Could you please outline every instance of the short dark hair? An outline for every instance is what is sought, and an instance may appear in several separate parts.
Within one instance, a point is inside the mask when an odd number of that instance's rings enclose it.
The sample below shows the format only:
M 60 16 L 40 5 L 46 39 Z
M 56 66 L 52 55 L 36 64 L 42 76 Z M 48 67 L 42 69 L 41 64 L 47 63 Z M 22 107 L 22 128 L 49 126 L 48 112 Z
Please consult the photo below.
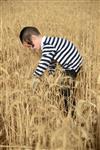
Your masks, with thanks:
M 22 43 L 25 41 L 31 41 L 31 36 L 34 35 L 39 36 L 40 34 L 39 30 L 35 27 L 29 26 L 25 27 L 21 30 L 19 37 Z

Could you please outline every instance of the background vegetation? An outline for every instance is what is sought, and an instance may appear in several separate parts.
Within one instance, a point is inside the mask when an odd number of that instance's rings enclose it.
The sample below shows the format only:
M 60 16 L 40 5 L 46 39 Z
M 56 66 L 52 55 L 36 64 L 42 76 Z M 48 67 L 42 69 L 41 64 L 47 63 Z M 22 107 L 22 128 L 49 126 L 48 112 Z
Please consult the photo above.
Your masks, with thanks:
M 100 143 L 100 72 L 100 0 L 90 0 L 55 0 L 57 1 L 49 0 L 38 1 L 32 0 L 0 0 L 0 12 L 1 16 L 0 35 L 0 149 L 19 150 L 27 149 L 46 150 L 99 150 L 100 148 L 99 141 Z M 58 65 L 55 77 L 51 79 L 46 72 L 36 92 L 34 94 L 32 87 L 32 73 L 38 62 L 39 58 L 38 54 L 34 54 L 28 49 L 23 48 L 19 40 L 19 32 L 23 27 L 28 25 L 35 26 L 40 29 L 41 33 L 44 35 L 58 36 L 65 37 L 74 42 L 77 46 L 84 59 L 84 65 L 77 79 L 77 95 L 76 120 L 72 120 L 69 113 L 68 117 L 64 117 L 63 113 L 63 97 L 59 97 L 59 89 L 58 80 L 61 79 L 61 70 Z

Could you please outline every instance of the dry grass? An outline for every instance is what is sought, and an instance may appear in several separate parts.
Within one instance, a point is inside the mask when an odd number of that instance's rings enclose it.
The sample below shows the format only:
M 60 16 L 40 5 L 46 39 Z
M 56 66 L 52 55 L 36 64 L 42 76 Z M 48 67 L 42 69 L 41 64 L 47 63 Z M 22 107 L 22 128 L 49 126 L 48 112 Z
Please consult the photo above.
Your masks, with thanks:
M 23 1 L 15 0 L 14 1 L 8 0 L 0 0 L 1 23 L 0 54 L 0 111 L 0 149 L 19 150 L 29 149 L 44 150 L 100 150 L 99 140 L 100 141 L 100 68 L 100 2 L 95 0 L 87 1 L 83 0 L 78 1 L 72 0 L 74 1 L 48 1 L 22 0 Z M 84 67 L 77 79 L 77 97 L 76 118 L 75 122 L 69 115 L 66 119 L 63 115 L 63 98 L 59 96 L 59 86 L 57 83 L 58 76 L 61 75 L 59 65 L 54 79 L 50 79 L 46 73 L 42 79 L 41 84 L 34 95 L 32 88 L 32 80 L 31 76 L 33 67 L 35 68 L 39 58 L 36 54 L 33 55 L 28 49 L 24 49 L 20 43 L 18 36 L 21 28 L 28 25 L 37 26 L 44 35 L 51 35 L 62 36 L 67 38 L 76 44 L 84 58 Z

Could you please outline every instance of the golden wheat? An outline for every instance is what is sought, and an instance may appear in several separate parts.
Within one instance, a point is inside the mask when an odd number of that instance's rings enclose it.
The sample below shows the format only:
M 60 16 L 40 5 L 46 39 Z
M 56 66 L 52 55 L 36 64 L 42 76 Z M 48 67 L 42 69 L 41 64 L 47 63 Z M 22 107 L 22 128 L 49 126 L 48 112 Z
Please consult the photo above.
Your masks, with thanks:
M 0 60 L 0 149 L 17 150 L 31 149 L 36 150 L 99 150 L 100 148 L 99 142 L 100 140 L 100 67 L 100 2 L 95 0 L 84 0 L 80 1 L 76 0 L 69 1 L 67 0 L 49 1 L 21 0 L 23 1 L 15 0 L 14 1 L 8 0 L 0 0 L 1 23 L 0 54 L 1 55 Z M 82 69 L 77 78 L 77 91 L 76 96 L 77 100 L 76 113 L 76 119 L 72 120 L 70 112 L 67 117 L 64 117 L 63 112 L 63 98 L 59 94 L 59 90 L 60 86 L 57 82 L 62 78 L 61 73 L 61 68 L 57 65 L 57 70 L 54 78 L 50 78 L 47 73 L 45 73 L 39 86 L 35 93 L 32 91 L 32 72 L 38 62 L 39 58 L 38 54 L 33 54 L 27 49 L 23 48 L 19 40 L 19 33 L 22 27 L 32 25 L 38 27 L 44 35 L 52 35 L 65 37 L 72 41 L 76 44 L 84 58 L 84 64 Z

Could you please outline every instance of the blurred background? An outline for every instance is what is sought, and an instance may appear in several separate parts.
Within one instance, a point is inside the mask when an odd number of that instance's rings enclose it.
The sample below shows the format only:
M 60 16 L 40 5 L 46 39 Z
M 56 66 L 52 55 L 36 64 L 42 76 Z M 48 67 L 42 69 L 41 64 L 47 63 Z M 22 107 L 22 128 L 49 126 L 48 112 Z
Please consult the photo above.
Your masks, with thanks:
M 100 68 L 100 1 L 98 0 L 51 0 L 36 1 L 34 0 L 0 0 L 0 15 L 1 19 L 0 30 L 0 121 L 0 145 L 1 149 L 18 150 L 26 149 L 47 150 L 88 150 L 100 150 L 99 140 L 100 141 Z M 77 117 L 75 123 L 69 115 L 66 119 L 62 113 L 63 98 L 59 97 L 57 83 L 56 85 L 56 80 L 60 73 L 59 71 L 60 67 L 58 66 L 55 78 L 51 80 L 46 72 L 42 79 L 41 84 L 36 93 L 34 95 L 32 88 L 32 72 L 36 67 L 40 56 L 32 53 L 29 49 L 25 49 L 21 44 L 19 38 L 19 33 L 24 26 L 34 26 L 38 28 L 42 35 L 57 36 L 64 37 L 71 41 L 76 45 L 84 59 L 83 69 L 80 74 L 77 80 L 78 87 L 77 94 L 77 98 L 78 104 L 76 109 Z M 47 89 L 47 84 L 49 85 Z

